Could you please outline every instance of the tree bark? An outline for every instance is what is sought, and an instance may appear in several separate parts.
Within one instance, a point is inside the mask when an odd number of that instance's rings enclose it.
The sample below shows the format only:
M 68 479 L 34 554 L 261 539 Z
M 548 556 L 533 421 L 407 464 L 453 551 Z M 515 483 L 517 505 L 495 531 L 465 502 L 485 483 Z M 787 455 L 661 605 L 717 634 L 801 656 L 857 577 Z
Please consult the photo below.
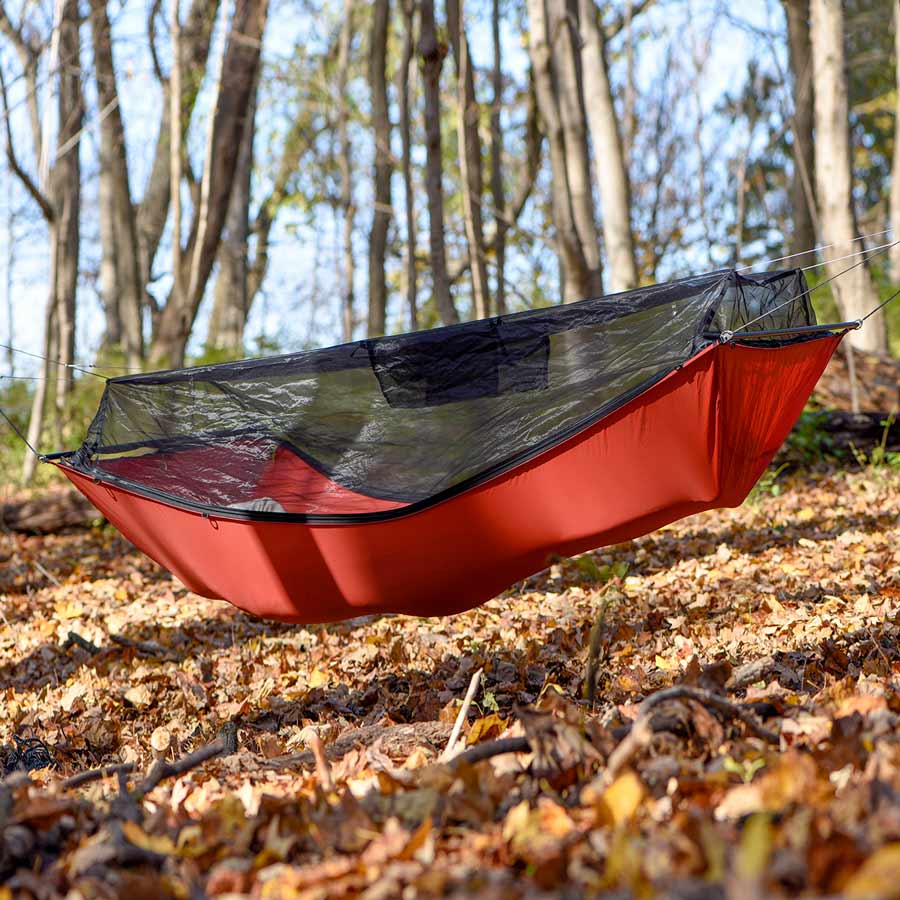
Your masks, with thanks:
M 457 72 L 457 125 L 465 227 L 472 275 L 474 318 L 486 318 L 490 313 L 490 298 L 481 207 L 483 190 L 482 149 L 479 133 L 479 108 L 475 94 L 473 68 L 470 61 L 470 52 L 465 27 L 464 0 L 446 0 L 447 24 Z
M 183 363 L 187 343 L 215 258 L 230 200 L 246 118 L 246 112 L 256 78 L 267 11 L 267 0 L 237 0 L 222 65 L 221 83 L 214 110 L 210 146 L 205 163 L 204 181 L 208 184 L 208 203 L 195 207 L 181 273 L 188 287 L 181 302 L 174 302 L 171 294 L 160 315 L 158 330 L 150 355 L 153 365 L 166 364 L 177 366 Z
M 546 0 L 550 27 L 550 41 L 560 114 L 564 134 L 567 177 L 576 230 L 588 271 L 587 296 L 599 296 L 603 291 L 600 250 L 593 196 L 580 55 L 577 51 L 578 35 L 577 8 L 573 9 L 568 0 Z
M 57 238 L 56 283 L 59 371 L 56 388 L 57 422 L 61 421 L 73 383 L 73 370 L 69 367 L 75 359 L 76 297 L 79 268 L 80 242 L 80 200 L 81 180 L 79 139 L 84 119 L 84 104 L 79 66 L 70 64 L 60 68 L 57 95 L 57 152 L 50 176 L 50 200 L 56 212 Z M 65 0 L 59 30 L 59 58 L 71 61 L 80 62 L 79 12 L 77 0 Z
M 492 102 L 490 123 L 491 143 L 491 192 L 494 210 L 495 231 L 494 252 L 496 263 L 495 305 L 497 314 L 502 315 L 507 312 L 506 295 L 505 272 L 507 217 L 505 194 L 503 183 L 503 138 L 501 126 L 501 114 L 503 106 L 503 84 L 502 53 L 500 35 L 500 0 L 492 0 L 492 46 L 493 56 L 492 79 Z
M 851 261 L 835 261 L 860 248 L 853 241 L 859 236 L 853 204 L 849 125 L 848 93 L 845 67 L 843 11 L 840 0 L 811 0 L 811 35 L 815 78 L 816 176 L 822 237 L 830 247 L 824 252 L 828 276 L 836 279 L 832 284 L 844 319 L 858 319 L 872 310 L 878 305 L 878 296 L 867 262 L 850 269 Z M 858 349 L 873 352 L 886 352 L 887 344 L 884 314 L 880 312 L 870 318 L 863 329 L 851 332 L 848 340 Z
M 447 50 L 446 46 L 438 41 L 433 0 L 422 0 L 420 7 L 420 36 L 419 51 L 423 82 L 426 152 L 426 192 L 428 197 L 430 254 L 433 293 L 438 313 L 445 325 L 459 322 L 459 316 L 450 293 L 444 237 L 440 110 L 440 72 Z
M 248 277 L 249 271 L 248 248 L 251 184 L 254 155 L 255 120 L 259 79 L 257 78 L 248 108 L 232 193 L 226 218 L 223 237 L 218 254 L 218 274 L 215 285 L 213 305 L 207 335 L 207 348 L 239 356 L 243 354 L 244 332 L 249 310 Z
M 372 16 L 369 61 L 369 77 L 372 121 L 375 144 L 374 177 L 374 214 L 369 236 L 368 336 L 384 335 L 386 328 L 387 290 L 385 268 L 388 231 L 392 215 L 392 200 L 391 183 L 392 167 L 390 147 L 391 125 L 389 117 L 386 66 L 390 11 L 390 0 L 376 0 L 372 7 Z
M 893 231 L 893 237 L 894 241 L 900 240 L 900 0 L 893 0 L 893 12 L 895 39 L 896 93 L 895 126 L 890 199 L 890 220 Z M 900 243 L 890 249 L 890 261 L 892 278 L 895 282 L 900 281 Z
M 402 154 L 401 164 L 404 186 L 406 234 L 405 262 L 406 300 L 410 331 L 418 330 L 416 253 L 417 245 L 417 228 L 411 154 L 410 78 L 413 71 L 411 67 L 414 50 L 414 26 L 415 0 L 401 0 L 404 20 L 404 36 L 402 60 L 398 73 L 398 99 Z
M 631 227 L 630 183 L 609 80 L 604 38 L 597 20 L 597 11 L 594 0 L 580 0 L 581 56 L 585 87 L 585 104 L 593 143 L 595 168 L 598 178 L 603 216 L 603 229 L 608 267 L 610 271 L 610 287 L 613 292 L 629 290 L 637 286 L 637 273 Z
M 352 243 L 355 209 L 351 171 L 351 150 L 348 130 L 349 120 L 349 101 L 347 90 L 351 46 L 353 35 L 354 0 L 344 0 L 343 21 L 340 35 L 338 53 L 337 92 L 336 102 L 338 109 L 337 138 L 339 146 L 338 160 L 341 177 L 341 191 L 340 204 L 343 220 L 342 301 L 343 341 L 350 342 L 353 336 L 355 313 L 354 307 L 355 299 L 354 283 L 355 279 L 355 260 Z
M 548 20 L 544 0 L 528 0 L 529 28 L 529 51 L 533 69 L 537 102 L 549 145 L 552 174 L 552 215 L 555 228 L 564 300 L 568 302 L 584 298 L 592 293 L 594 274 L 586 260 L 576 225 L 568 174 L 566 142 L 556 90 L 548 27 Z
M 167 222 L 171 195 L 171 99 L 169 95 L 169 84 L 164 84 L 163 106 L 155 147 L 152 167 L 137 214 L 137 227 L 141 258 L 142 281 L 146 286 L 152 279 L 153 264 Z M 186 133 L 207 65 L 211 36 L 218 10 L 220 0 L 191 0 L 189 11 L 181 29 L 179 56 L 181 63 L 179 72 L 181 116 L 180 135 Z
M 814 126 L 814 83 L 809 21 L 809 0 L 784 0 L 788 31 L 789 57 L 792 79 L 793 116 L 791 121 L 794 167 L 790 191 L 793 231 L 789 245 L 791 254 L 802 254 L 793 258 L 792 264 L 800 267 L 815 264 L 816 253 L 801 253 L 816 246 L 817 225 L 816 220 Z
M 101 220 L 106 215 L 110 221 L 101 230 L 112 243 L 101 248 L 105 267 L 101 284 L 104 294 L 104 305 L 109 312 L 107 338 L 120 327 L 119 340 L 129 367 L 140 368 L 143 356 L 142 317 L 143 282 L 141 276 L 136 221 L 129 183 L 125 135 L 118 94 L 111 40 L 111 29 L 105 0 L 91 0 L 91 26 L 94 54 L 95 77 L 100 111 L 100 139 Z M 111 275 L 115 278 L 111 293 L 109 283 Z M 112 271 L 108 271 L 110 256 L 113 260 Z

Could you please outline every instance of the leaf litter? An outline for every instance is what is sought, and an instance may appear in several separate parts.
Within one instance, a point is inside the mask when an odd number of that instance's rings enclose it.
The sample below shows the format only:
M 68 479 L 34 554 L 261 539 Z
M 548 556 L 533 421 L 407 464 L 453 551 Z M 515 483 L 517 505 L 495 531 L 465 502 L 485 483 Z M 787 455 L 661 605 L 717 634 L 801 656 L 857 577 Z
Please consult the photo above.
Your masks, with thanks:
M 900 525 L 897 502 L 900 473 L 886 466 L 847 472 L 822 467 L 778 476 L 779 491 L 761 490 L 740 509 L 703 513 L 636 541 L 553 564 L 477 610 L 450 618 L 371 616 L 335 625 L 304 627 L 260 622 L 224 604 L 193 596 L 105 526 L 44 536 L 0 535 L 0 735 L 5 773 L 0 788 L 0 898 L 223 897 L 235 898 L 584 896 L 693 898 L 805 896 L 900 897 Z

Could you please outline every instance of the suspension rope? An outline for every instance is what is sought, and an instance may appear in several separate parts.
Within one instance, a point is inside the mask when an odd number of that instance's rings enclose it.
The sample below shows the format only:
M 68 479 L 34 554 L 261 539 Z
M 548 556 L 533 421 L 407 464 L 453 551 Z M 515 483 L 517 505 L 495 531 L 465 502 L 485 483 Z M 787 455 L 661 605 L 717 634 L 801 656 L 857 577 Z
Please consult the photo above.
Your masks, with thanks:
M 888 228 L 881 231 L 858 236 L 847 241 L 834 242 L 795 252 L 781 257 L 764 259 L 757 263 L 738 268 L 734 271 L 741 272 L 756 268 L 760 266 L 783 261 L 827 249 L 834 246 L 838 243 L 852 243 L 882 236 L 891 232 L 893 228 Z M 840 259 L 848 258 L 875 248 L 864 248 Z M 807 269 L 822 265 L 824 263 L 818 263 L 803 268 Z M 829 260 L 832 262 L 837 260 Z
M 39 460 L 43 459 L 42 454 L 33 446 L 11 418 L 6 413 L 1 406 L 0 408 L 0 415 L 8 424 L 12 430 L 26 446 Z
M 860 319 L 860 323 L 864 322 L 869 318 L 885 308 L 886 306 L 900 295 L 900 288 Z
M 857 262 L 799 294 L 791 297 L 782 303 L 739 326 L 723 333 L 723 338 L 727 341 L 737 333 L 747 328 L 751 325 L 804 297 L 809 295 L 814 291 L 832 282 L 850 271 L 867 262 L 873 257 L 884 253 L 890 248 L 900 244 L 900 239 L 869 251 L 862 251 L 873 255 L 865 256 Z M 866 316 L 858 320 L 858 327 L 879 308 L 875 309 Z
M 117 368 L 106 366 L 98 366 L 94 364 L 86 364 L 83 366 L 71 363 L 64 363 L 58 359 L 54 359 L 29 351 L 24 350 L 4 343 L 0 343 L 0 348 L 23 355 L 45 361 L 55 365 L 78 371 L 107 381 L 107 377 L 92 369 L 105 368 Z

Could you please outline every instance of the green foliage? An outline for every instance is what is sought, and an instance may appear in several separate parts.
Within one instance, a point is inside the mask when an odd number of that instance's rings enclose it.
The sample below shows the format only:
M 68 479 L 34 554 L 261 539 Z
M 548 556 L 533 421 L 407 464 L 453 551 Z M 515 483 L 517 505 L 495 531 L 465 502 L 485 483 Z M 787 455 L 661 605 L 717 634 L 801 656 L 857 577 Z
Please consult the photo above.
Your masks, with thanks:
M 822 427 L 828 416 L 827 411 L 816 409 L 809 403 L 786 440 L 785 453 L 802 464 L 807 465 L 823 462 L 829 458 L 840 456 L 840 452 L 831 437 Z
M 575 564 L 580 573 L 586 580 L 601 584 L 606 584 L 614 579 L 623 579 L 629 571 L 629 564 L 623 560 L 607 565 L 599 565 L 591 554 L 587 554 L 574 559 Z
M 778 497 L 781 493 L 782 489 L 778 481 L 779 476 L 790 464 L 784 463 L 776 468 L 768 468 L 751 490 L 745 501 L 745 505 L 758 506 L 768 497 Z

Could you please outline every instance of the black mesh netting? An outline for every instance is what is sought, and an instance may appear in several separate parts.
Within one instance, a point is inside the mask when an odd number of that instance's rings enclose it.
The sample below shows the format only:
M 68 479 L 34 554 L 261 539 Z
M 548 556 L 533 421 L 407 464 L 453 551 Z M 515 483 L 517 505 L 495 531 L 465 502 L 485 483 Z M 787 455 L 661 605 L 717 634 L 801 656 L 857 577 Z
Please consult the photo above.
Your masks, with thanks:
M 815 324 L 801 270 L 756 276 L 721 272 L 558 307 L 540 309 L 412 334 L 365 340 L 322 350 L 109 380 L 99 411 L 73 464 L 95 475 L 112 478 L 208 507 L 256 509 L 269 513 L 334 514 L 378 511 L 427 500 L 484 479 L 571 435 L 643 391 L 710 343 L 709 333 L 734 329 L 763 315 L 748 331 Z

